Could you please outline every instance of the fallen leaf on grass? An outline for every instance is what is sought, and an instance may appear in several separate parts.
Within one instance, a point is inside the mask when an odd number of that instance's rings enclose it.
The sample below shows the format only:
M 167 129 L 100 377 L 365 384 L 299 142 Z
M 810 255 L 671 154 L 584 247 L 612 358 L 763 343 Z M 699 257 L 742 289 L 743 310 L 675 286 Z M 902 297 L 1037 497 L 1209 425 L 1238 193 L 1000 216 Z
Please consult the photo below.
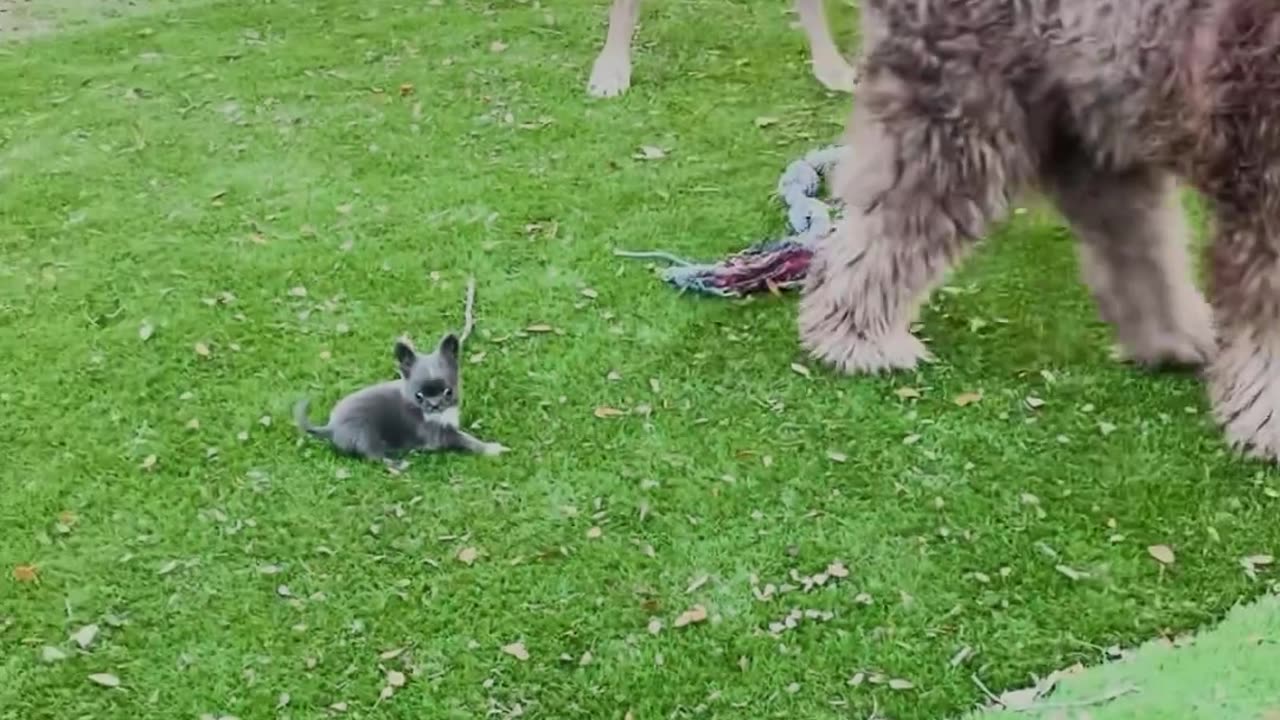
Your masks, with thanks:
M 81 628 L 70 636 L 70 639 L 74 641 L 81 649 L 87 649 L 93 642 L 99 631 L 99 626 L 95 624 L 89 624 Z
M 399 92 L 401 97 L 406 97 L 414 93 L 415 87 L 412 83 L 406 83 L 402 83 L 399 87 Z
M 626 414 L 625 411 L 616 408 L 605 406 L 596 407 L 593 413 L 597 418 L 605 419 L 622 416 Z
M 888 681 L 888 685 L 891 689 L 901 691 L 909 690 L 915 687 L 911 681 L 899 678 L 895 678 Z
M 700 604 L 692 607 L 679 615 L 673 622 L 673 627 L 678 628 L 693 624 L 701 623 L 707 620 L 708 614 L 706 608 Z
M 956 396 L 953 401 L 957 406 L 964 407 L 979 402 L 984 398 L 981 392 L 967 392 Z
M 499 40 L 496 40 L 490 43 L 489 48 L 490 52 L 497 53 L 503 52 L 508 48 L 507 44 Z
M 833 561 L 826 569 L 826 574 L 835 578 L 844 578 L 849 575 L 849 571 L 841 561 Z
M 666 152 L 661 148 L 650 145 L 645 145 L 640 148 L 639 152 L 632 156 L 636 159 L 645 160 L 656 160 L 666 157 Z
M 459 550 L 456 556 L 457 560 L 467 565 L 472 565 L 478 557 L 478 550 L 474 547 L 467 546 Z
M 754 122 L 757 127 L 764 128 L 774 125 L 778 122 L 778 118 L 767 116 L 762 116 L 755 118 Z
M 203 357 L 209 357 L 211 353 L 209 346 L 203 342 L 197 342 L 194 346 L 194 350 L 197 355 Z
M 602 537 L 603 533 L 602 529 L 597 526 L 593 526 L 586 531 L 586 537 L 589 539 L 598 539 Z
M 791 363 L 789 368 L 796 373 L 806 378 L 810 378 L 812 377 L 810 369 L 803 365 L 798 363 Z
M 139 339 L 144 342 L 150 339 L 154 334 L 154 326 L 148 321 L 144 320 L 141 324 L 138 331 Z
M 108 673 L 95 673 L 88 676 L 90 681 L 100 686 L 108 688 L 118 688 L 121 684 L 120 679 L 115 675 Z
M 502 647 L 502 651 L 520 661 L 527 661 L 531 656 L 522 642 L 516 642 Z
M 598 292 L 593 289 L 588 287 L 580 290 L 580 294 L 585 297 L 591 299 L 598 299 Z
M 922 397 L 920 391 L 912 387 L 901 387 L 895 390 L 895 394 L 902 399 L 918 399 Z
M 388 687 L 401 688 L 406 684 L 406 676 L 402 672 L 395 670 L 390 670 L 387 674 L 386 680 Z
M 43 663 L 52 663 L 64 660 L 68 657 L 67 653 L 59 648 L 51 646 L 43 646 L 40 653 L 40 658 Z
M 22 583 L 32 583 L 38 581 L 38 568 L 34 565 L 25 564 L 14 567 L 13 574 L 15 581 Z
M 1274 563 L 1274 557 L 1270 555 L 1262 554 L 1258 555 L 1254 555 L 1243 558 L 1241 561 L 1249 565 L 1257 567 L 1268 566 Z
M 1091 577 L 1088 573 L 1076 570 L 1066 565 L 1059 564 L 1054 568 L 1060 573 L 1074 581 L 1080 581 Z
M 307 289 L 303 286 L 296 286 L 291 288 L 288 292 L 289 295 L 296 298 L 303 298 L 307 297 L 308 293 Z
M 1166 545 L 1151 545 L 1148 549 L 1149 554 L 1156 560 L 1163 565 L 1172 565 L 1176 559 L 1174 551 Z
M 847 462 L 848 458 L 846 454 L 833 450 L 829 450 L 826 454 L 828 458 L 834 462 L 841 463 Z
M 150 471 L 156 466 L 158 459 L 156 455 L 152 454 L 145 457 L 140 466 L 142 470 Z

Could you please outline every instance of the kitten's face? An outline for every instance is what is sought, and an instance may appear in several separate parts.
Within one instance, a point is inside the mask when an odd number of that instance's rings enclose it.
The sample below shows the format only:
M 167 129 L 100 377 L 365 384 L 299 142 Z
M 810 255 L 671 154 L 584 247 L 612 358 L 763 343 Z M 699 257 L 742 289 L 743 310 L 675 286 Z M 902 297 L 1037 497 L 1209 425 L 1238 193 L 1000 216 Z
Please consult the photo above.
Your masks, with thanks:
M 436 349 L 430 354 L 419 354 L 405 342 L 396 342 L 395 353 L 403 383 L 402 392 L 407 402 L 419 408 L 426 415 L 438 415 L 459 405 L 459 379 L 458 360 L 459 342 L 456 336 L 449 334 L 444 337 Z

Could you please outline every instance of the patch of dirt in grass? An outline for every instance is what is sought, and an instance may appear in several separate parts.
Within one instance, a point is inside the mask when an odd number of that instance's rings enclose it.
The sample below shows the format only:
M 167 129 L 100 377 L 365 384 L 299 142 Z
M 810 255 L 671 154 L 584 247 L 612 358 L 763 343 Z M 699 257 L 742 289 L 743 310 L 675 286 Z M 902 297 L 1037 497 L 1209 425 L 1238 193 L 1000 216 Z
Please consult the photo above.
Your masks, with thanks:
M 14 41 L 51 33 L 70 28 L 158 10 L 177 5 L 180 0 L 0 0 L 0 43 Z

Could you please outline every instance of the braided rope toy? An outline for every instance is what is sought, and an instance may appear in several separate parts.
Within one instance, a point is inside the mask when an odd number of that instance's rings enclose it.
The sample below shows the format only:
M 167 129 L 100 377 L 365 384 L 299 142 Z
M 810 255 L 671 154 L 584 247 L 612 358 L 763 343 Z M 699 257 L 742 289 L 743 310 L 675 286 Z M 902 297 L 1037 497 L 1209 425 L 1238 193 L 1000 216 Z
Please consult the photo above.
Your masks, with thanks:
M 760 242 L 715 263 L 695 263 L 666 252 L 639 252 L 615 250 L 614 255 L 622 257 L 665 260 L 673 265 L 660 270 L 660 278 L 682 291 L 691 291 L 724 297 L 737 297 L 760 292 L 792 289 L 801 286 L 815 247 L 831 233 L 842 209 L 838 202 L 830 205 L 817 197 L 823 181 L 845 150 L 845 146 L 832 146 L 810 152 L 787 166 L 777 183 L 777 194 L 786 206 L 787 218 L 792 234 L 782 238 Z

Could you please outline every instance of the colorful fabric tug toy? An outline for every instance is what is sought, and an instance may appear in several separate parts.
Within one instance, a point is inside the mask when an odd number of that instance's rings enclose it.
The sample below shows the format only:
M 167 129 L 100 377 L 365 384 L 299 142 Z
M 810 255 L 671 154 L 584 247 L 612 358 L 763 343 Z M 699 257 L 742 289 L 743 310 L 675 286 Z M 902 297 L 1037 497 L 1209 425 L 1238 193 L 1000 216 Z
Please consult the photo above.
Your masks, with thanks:
M 785 168 L 777 186 L 777 194 L 786 205 L 788 222 L 793 234 L 779 239 L 763 241 L 715 263 L 695 263 L 665 252 L 638 252 L 615 250 L 615 255 L 632 258 L 665 260 L 673 264 L 659 272 L 662 279 L 680 290 L 725 297 L 738 297 L 766 291 L 771 292 L 797 288 L 802 284 L 815 247 L 831 233 L 842 209 L 839 203 L 828 204 L 818 197 L 823 181 L 846 148 L 841 145 L 814 150 Z

